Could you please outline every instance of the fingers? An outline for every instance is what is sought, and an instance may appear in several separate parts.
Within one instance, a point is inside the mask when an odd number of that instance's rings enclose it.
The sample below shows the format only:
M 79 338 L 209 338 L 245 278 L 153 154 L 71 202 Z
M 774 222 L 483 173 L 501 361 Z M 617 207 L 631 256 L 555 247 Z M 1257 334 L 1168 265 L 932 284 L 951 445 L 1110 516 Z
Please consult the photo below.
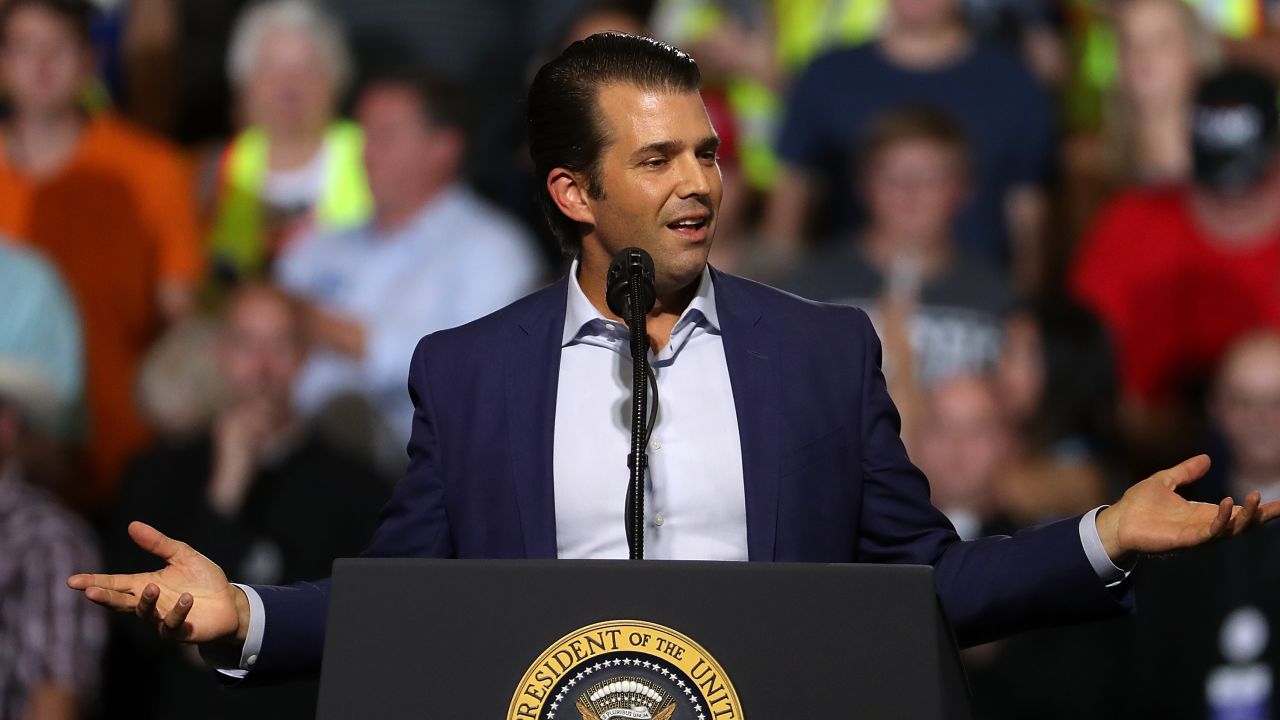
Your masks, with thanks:
M 133 610 L 137 602 L 137 597 L 131 594 L 95 586 L 90 586 L 85 591 L 85 597 L 97 604 L 119 612 L 129 612 Z
M 1159 473 L 1166 487 L 1173 489 L 1186 485 L 1202 477 L 1208 470 L 1211 463 L 1208 455 L 1202 454 L 1190 458 L 1173 467 Z
M 91 587 L 96 587 L 125 592 L 130 592 L 132 583 L 130 576 L 103 574 L 77 574 L 68 578 L 67 583 L 70 588 L 78 590 L 85 590 Z
M 156 610 L 156 606 L 160 593 L 158 586 L 154 584 L 148 584 L 143 590 L 139 597 L 138 602 L 135 608 L 135 613 L 140 619 L 147 620 L 151 620 L 155 614 Z
M 184 634 L 185 620 L 193 605 L 193 597 L 188 593 L 183 593 L 162 620 L 158 630 L 162 637 L 173 639 L 180 639 Z
M 148 552 L 167 561 L 171 561 L 188 550 L 186 544 L 172 539 L 145 523 L 134 521 L 128 527 L 128 533 L 137 545 Z
M 190 635 L 192 628 L 186 620 L 194 603 L 194 597 L 188 593 L 182 593 L 172 607 L 161 617 L 157 608 L 161 590 L 156 584 L 150 583 L 137 595 L 130 594 L 92 585 L 85 590 L 86 597 L 99 605 L 121 612 L 131 612 L 144 621 L 154 625 L 162 638 L 176 640 L 184 640 Z
M 1223 536 L 1230 526 L 1234 501 L 1229 497 L 1222 499 L 1218 505 L 1218 510 L 1214 519 L 1209 526 L 1207 539 L 1215 539 Z
M 1243 505 L 1233 515 L 1230 525 L 1230 535 L 1236 535 L 1248 529 L 1257 523 L 1259 515 L 1260 493 L 1255 491 L 1248 494 Z
M 1280 517 L 1280 501 L 1275 501 L 1261 505 L 1259 509 L 1259 524 L 1265 524 Z

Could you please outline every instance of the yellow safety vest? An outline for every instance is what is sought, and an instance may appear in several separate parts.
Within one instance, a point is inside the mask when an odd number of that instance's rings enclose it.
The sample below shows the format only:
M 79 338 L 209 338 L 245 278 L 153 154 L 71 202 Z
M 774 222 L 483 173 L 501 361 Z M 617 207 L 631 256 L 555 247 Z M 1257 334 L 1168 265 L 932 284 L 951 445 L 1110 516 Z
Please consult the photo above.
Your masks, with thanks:
M 772 10 L 776 31 L 778 60 L 787 72 L 798 72 L 818 53 L 830 47 L 856 44 L 876 35 L 885 14 L 887 0 L 773 0 Z M 775 182 L 781 167 L 773 150 L 778 120 L 782 112 L 782 101 L 774 91 L 752 78 L 738 77 L 729 80 L 725 88 L 726 97 L 739 129 L 739 157 L 746 181 L 754 189 L 769 190 Z M 725 20 L 719 4 L 713 0 L 667 0 L 665 10 L 676 17 L 676 43 L 695 43 Z
M 777 30 L 777 43 L 779 58 L 786 69 L 794 71 L 801 69 L 818 53 L 830 47 L 858 44 L 872 38 L 878 33 L 887 12 L 887 0 L 774 0 L 774 13 Z
M 263 208 L 260 195 L 268 174 L 269 142 L 264 130 L 253 127 L 240 132 L 231 142 L 222 160 L 216 209 L 209 240 L 210 251 L 217 267 L 234 272 L 237 277 L 253 276 L 265 270 L 265 246 Z M 370 217 L 372 206 L 363 159 L 363 132 L 354 122 L 344 120 L 335 122 L 328 128 L 324 142 L 329 155 L 322 192 L 314 209 L 314 220 L 317 227 L 326 230 L 340 229 L 360 224 Z

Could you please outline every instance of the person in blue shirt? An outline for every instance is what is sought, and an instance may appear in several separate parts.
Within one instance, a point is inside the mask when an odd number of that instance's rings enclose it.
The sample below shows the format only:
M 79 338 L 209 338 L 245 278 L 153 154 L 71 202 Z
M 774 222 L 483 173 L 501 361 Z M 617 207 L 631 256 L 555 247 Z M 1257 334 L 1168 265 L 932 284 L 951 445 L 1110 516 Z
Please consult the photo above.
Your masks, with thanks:
M 812 236 L 833 237 L 859 223 L 863 211 L 847 199 L 856 197 L 851 158 L 873 118 L 904 105 L 943 112 L 964 129 L 972 146 L 973 186 L 955 227 L 959 249 L 974 259 L 1013 268 L 1023 287 L 1035 285 L 1036 255 L 1045 202 L 1040 186 L 1050 158 L 1052 127 L 1049 96 L 1015 54 L 976 39 L 963 22 L 958 0 L 895 0 L 880 39 L 856 47 L 834 50 L 818 57 L 805 69 L 792 86 L 776 148 L 786 168 L 768 207 L 766 234 L 775 248 L 797 250 L 810 235 L 805 228 L 806 218 L 821 208 Z
M 83 343 L 79 313 L 59 273 L 42 255 L 9 243 L 0 235 L 0 308 L 0 353 L 41 369 L 52 383 L 60 400 L 60 405 L 49 429 L 66 441 L 76 434 L 81 424 L 73 414 L 82 405 L 84 384 Z
M 361 92 L 354 112 L 365 134 L 364 162 L 374 205 L 372 220 L 352 229 L 320 233 L 287 249 L 274 266 L 275 281 L 306 302 L 312 352 L 299 377 L 294 397 L 301 412 L 311 417 L 344 400 L 357 399 L 374 411 L 373 456 L 395 474 L 403 469 L 412 406 L 404 390 L 411 352 L 423 335 L 466 323 L 498 309 L 536 287 L 544 271 L 532 237 L 521 224 L 468 188 L 459 177 L 467 134 L 463 104 L 452 85 L 419 68 L 381 71 Z M 358 428 L 338 427 L 343 438 L 367 434 L 364 422 Z

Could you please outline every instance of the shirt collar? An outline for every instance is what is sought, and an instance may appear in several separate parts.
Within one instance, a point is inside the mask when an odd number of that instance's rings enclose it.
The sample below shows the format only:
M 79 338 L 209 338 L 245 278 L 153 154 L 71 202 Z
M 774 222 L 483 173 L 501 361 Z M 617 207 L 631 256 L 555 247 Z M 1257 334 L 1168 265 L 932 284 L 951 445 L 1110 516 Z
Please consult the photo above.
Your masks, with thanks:
M 570 266 L 568 282 L 568 297 L 565 320 L 562 336 L 562 348 L 586 337 L 607 334 L 619 337 L 625 344 L 630 334 L 626 326 L 604 317 L 585 295 L 578 281 L 579 261 L 575 258 Z M 719 333 L 718 313 L 716 308 L 714 284 L 710 275 L 709 267 L 704 266 L 697 292 L 673 328 L 673 339 L 689 326 L 703 326 L 710 331 Z

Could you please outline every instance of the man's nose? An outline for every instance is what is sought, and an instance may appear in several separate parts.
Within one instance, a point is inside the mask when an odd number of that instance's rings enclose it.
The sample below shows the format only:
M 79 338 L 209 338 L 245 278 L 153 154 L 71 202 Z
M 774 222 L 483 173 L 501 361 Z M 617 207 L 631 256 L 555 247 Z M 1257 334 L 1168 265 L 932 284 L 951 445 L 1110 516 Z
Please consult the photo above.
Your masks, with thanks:
M 711 184 L 707 174 L 707 168 L 692 154 L 678 156 L 677 169 L 679 176 L 679 183 L 677 187 L 677 193 L 679 197 L 693 197 L 710 195 L 711 189 Z

